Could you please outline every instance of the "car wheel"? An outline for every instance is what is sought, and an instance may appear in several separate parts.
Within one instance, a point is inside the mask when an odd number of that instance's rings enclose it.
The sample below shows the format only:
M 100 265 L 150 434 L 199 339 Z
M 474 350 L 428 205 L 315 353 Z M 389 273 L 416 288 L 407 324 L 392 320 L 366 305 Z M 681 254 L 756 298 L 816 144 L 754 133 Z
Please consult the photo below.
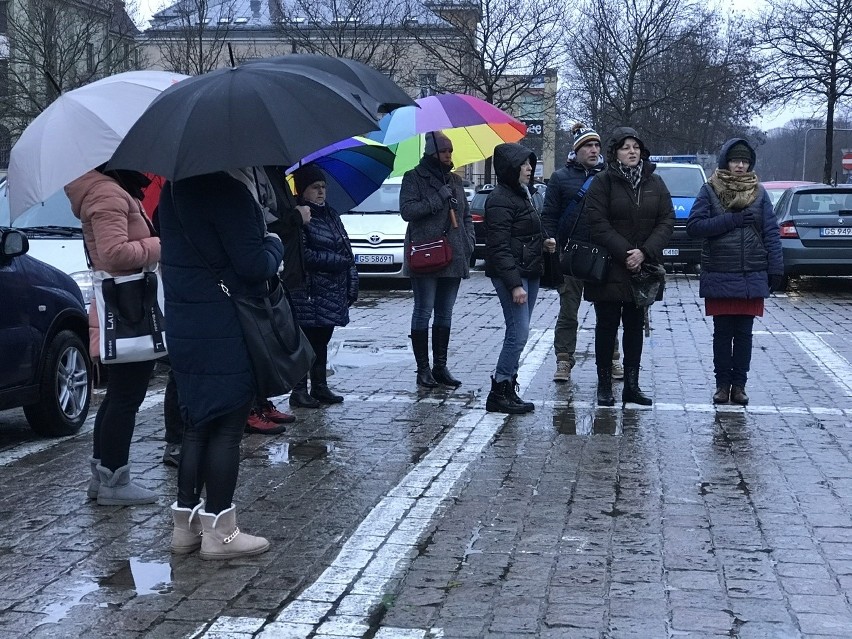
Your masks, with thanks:
M 91 364 L 86 351 L 86 347 L 80 338 L 72 331 L 64 330 L 55 335 L 45 352 L 39 385 L 39 394 L 40 398 L 39 403 L 23 407 L 26 417 L 32 429 L 40 435 L 53 437 L 74 434 L 80 429 L 87 416 L 91 398 Z

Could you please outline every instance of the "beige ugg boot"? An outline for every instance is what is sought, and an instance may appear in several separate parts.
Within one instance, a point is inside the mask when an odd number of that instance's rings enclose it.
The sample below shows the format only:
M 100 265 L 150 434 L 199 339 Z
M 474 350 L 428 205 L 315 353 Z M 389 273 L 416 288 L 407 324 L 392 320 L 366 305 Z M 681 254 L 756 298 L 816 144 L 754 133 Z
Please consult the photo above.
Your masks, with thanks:
M 208 513 L 202 509 L 198 512 L 203 528 L 202 542 L 200 554 L 201 558 L 207 560 L 218 560 L 260 554 L 268 550 L 270 545 L 267 539 L 243 533 L 239 529 L 236 525 L 236 514 L 235 507 L 232 503 L 231 507 L 217 514 Z
M 171 542 L 171 551 L 176 554 L 188 554 L 200 548 L 202 541 L 202 525 L 198 514 L 203 508 L 205 500 L 201 500 L 193 509 L 179 507 L 176 500 L 171 506 L 172 515 L 174 524 Z

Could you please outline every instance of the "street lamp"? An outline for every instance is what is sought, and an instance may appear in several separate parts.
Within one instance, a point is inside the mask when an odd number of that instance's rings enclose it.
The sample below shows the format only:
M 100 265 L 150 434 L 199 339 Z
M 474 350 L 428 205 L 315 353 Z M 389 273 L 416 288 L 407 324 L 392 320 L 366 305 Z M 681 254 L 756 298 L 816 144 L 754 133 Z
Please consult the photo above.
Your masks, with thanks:
M 802 181 L 805 181 L 806 163 L 807 154 L 808 134 L 812 131 L 824 131 L 827 129 L 824 127 L 811 127 L 806 130 L 805 135 L 804 141 L 803 160 Z M 839 131 L 843 132 L 847 132 L 852 131 L 852 129 L 844 128 L 833 128 L 833 134 Z

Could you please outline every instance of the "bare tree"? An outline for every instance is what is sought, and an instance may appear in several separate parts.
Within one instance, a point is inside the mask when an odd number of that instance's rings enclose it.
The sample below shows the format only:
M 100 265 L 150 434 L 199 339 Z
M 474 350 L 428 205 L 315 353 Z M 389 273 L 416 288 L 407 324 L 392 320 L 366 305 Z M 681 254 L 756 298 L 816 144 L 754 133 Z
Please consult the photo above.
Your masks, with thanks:
M 809 98 L 825 107 L 825 150 L 822 178 L 825 183 L 831 182 L 834 157 L 834 138 L 835 116 L 838 102 L 852 95 L 852 0 L 767 0 L 768 10 L 763 12 L 756 30 L 757 39 L 768 58 L 768 72 L 765 78 L 777 102 L 782 104 Z
M 403 0 L 294 0 L 284 3 L 274 0 L 270 0 L 272 7 L 272 20 L 285 47 L 291 52 L 307 52 L 354 59 L 378 69 L 391 76 L 398 75 L 408 47 L 407 36 L 402 27 L 408 16 L 406 4 Z
M 7 24 L 9 51 L 5 62 L 6 82 L 0 89 L 0 111 L 4 126 L 14 139 L 42 111 L 62 93 L 117 72 L 139 67 L 139 53 L 134 38 L 138 32 L 126 11 L 123 3 L 104 0 L 94 2 L 70 3 L 51 0 L 31 0 L 27 2 L 10 3 Z

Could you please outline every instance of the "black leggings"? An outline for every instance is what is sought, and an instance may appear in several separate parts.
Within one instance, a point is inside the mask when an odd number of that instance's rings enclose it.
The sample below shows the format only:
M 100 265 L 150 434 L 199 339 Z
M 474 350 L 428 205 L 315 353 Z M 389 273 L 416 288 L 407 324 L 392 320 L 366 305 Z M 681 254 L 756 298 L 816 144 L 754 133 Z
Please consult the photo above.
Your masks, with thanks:
M 334 330 L 333 326 L 327 327 L 303 327 L 302 329 L 309 341 L 316 355 L 316 359 L 311 369 L 310 376 L 312 384 L 326 384 L 326 373 L 328 357 L 328 345 L 330 341 Z
M 178 475 L 178 507 L 192 508 L 199 503 L 202 490 L 206 488 L 205 512 L 216 514 L 231 507 L 237 480 L 240 457 L 240 443 L 252 403 L 250 400 L 238 409 L 220 416 L 201 425 L 187 424 L 183 438 Z
M 595 339 L 596 366 L 600 368 L 611 367 L 612 363 L 613 349 L 619 325 L 623 324 L 622 352 L 624 367 L 640 367 L 643 344 L 644 311 L 631 302 L 595 302 L 594 306 L 596 314 Z
M 106 394 L 99 408 L 94 422 L 93 443 L 93 458 L 100 460 L 101 465 L 113 471 L 128 464 L 131 441 L 134 431 L 137 412 L 146 395 L 150 378 L 154 368 L 155 360 L 122 364 L 108 364 Z

